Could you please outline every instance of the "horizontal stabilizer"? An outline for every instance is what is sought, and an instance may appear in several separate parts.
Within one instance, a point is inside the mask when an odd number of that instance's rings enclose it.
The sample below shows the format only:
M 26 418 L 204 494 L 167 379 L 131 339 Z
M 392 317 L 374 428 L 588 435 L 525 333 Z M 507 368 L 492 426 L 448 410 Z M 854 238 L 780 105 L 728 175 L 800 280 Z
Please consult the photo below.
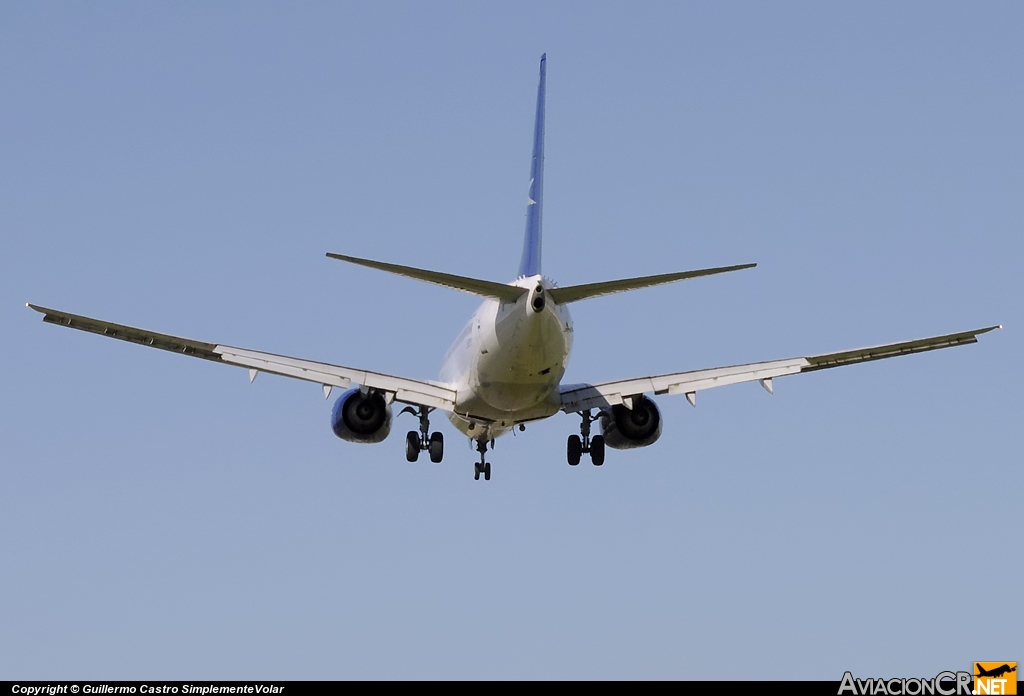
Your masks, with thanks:
M 564 304 L 600 296 L 659 285 L 697 277 L 706 276 L 756 267 L 755 263 L 730 266 L 633 278 L 550 289 L 549 296 L 557 303 Z
M 508 302 L 514 302 L 521 296 L 527 292 L 525 288 L 445 273 L 380 262 L 332 253 L 327 253 L 327 257 L 347 262 L 459 290 L 480 296 L 489 297 Z

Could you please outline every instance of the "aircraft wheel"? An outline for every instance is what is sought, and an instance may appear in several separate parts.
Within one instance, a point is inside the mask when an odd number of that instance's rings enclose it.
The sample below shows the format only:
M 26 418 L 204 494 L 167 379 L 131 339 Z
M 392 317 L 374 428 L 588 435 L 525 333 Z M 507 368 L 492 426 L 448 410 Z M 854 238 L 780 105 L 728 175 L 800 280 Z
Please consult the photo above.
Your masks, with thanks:
M 486 481 L 489 481 L 491 476 L 491 463 L 484 463 L 484 477 Z
M 406 439 L 406 457 L 409 462 L 413 462 L 417 461 L 420 451 L 420 446 L 421 446 L 419 434 L 415 431 L 408 431 Z
M 568 464 L 572 466 L 577 466 L 580 462 L 582 454 L 582 442 L 579 436 L 573 435 L 568 437 L 567 448 L 567 456 Z
M 599 466 L 603 465 L 605 458 L 605 442 L 603 436 L 599 435 L 591 439 L 591 456 L 592 462 L 595 466 Z
M 430 435 L 429 452 L 430 460 L 434 463 L 438 463 L 442 462 L 444 445 L 443 434 L 439 432 L 436 432 Z
M 479 480 L 480 476 L 481 470 L 480 464 L 476 463 L 474 463 L 474 480 Z

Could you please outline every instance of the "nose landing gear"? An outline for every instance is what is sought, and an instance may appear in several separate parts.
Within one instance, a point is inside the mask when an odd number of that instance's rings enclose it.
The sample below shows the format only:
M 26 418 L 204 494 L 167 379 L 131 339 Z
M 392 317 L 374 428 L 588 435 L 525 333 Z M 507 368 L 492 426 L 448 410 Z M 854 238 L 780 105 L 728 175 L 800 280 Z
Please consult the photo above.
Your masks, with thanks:
M 485 461 L 486 452 L 489 444 L 493 447 L 493 440 L 480 439 L 476 441 L 476 449 L 480 454 L 480 462 L 474 464 L 474 480 L 479 480 L 481 474 L 483 474 L 485 480 L 489 481 L 491 473 L 491 464 Z
M 442 462 L 444 445 L 443 434 L 439 432 L 429 434 L 429 414 L 432 409 L 421 405 L 418 410 L 408 406 L 403 408 L 400 414 L 407 413 L 418 415 L 420 424 L 419 431 L 408 431 L 406 438 L 406 457 L 409 462 L 416 462 L 421 451 L 428 451 L 431 462 L 438 463 Z
M 602 466 L 605 459 L 605 443 L 603 435 L 590 436 L 591 428 L 591 423 L 598 419 L 591 415 L 591 410 L 578 412 L 582 419 L 580 430 L 580 436 L 575 435 L 569 436 L 567 444 L 567 461 L 570 466 L 575 466 L 579 464 L 584 453 L 589 453 L 594 466 Z

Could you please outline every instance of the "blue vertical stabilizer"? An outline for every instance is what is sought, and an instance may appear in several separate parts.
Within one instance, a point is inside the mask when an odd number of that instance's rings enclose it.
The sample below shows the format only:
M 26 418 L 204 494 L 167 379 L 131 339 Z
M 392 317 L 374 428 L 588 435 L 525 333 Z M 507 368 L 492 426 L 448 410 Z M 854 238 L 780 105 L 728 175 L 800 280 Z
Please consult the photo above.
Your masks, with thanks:
M 525 236 L 522 256 L 519 272 L 519 276 L 529 276 L 541 274 L 542 213 L 544 154 L 544 124 L 546 68 L 546 54 L 541 56 L 531 168 L 527 207 Z

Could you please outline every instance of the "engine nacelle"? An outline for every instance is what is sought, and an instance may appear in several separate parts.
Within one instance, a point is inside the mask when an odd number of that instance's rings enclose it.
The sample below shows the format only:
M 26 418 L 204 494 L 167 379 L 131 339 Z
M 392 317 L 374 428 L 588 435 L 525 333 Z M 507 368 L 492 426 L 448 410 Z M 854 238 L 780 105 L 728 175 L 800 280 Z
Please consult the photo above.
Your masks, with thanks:
M 381 393 L 372 391 L 365 396 L 361 394 L 359 389 L 351 389 L 338 398 L 332 410 L 331 423 L 333 431 L 337 437 L 347 441 L 361 443 L 378 443 L 384 440 L 390 432 L 392 417 L 391 409 Z
M 662 432 L 662 419 L 659 410 L 653 401 L 641 395 L 633 397 L 633 408 L 629 409 L 622 405 L 611 406 L 610 412 L 602 411 L 600 415 L 602 432 L 606 446 L 616 449 L 624 449 L 644 447 L 652 444 L 658 440 Z

